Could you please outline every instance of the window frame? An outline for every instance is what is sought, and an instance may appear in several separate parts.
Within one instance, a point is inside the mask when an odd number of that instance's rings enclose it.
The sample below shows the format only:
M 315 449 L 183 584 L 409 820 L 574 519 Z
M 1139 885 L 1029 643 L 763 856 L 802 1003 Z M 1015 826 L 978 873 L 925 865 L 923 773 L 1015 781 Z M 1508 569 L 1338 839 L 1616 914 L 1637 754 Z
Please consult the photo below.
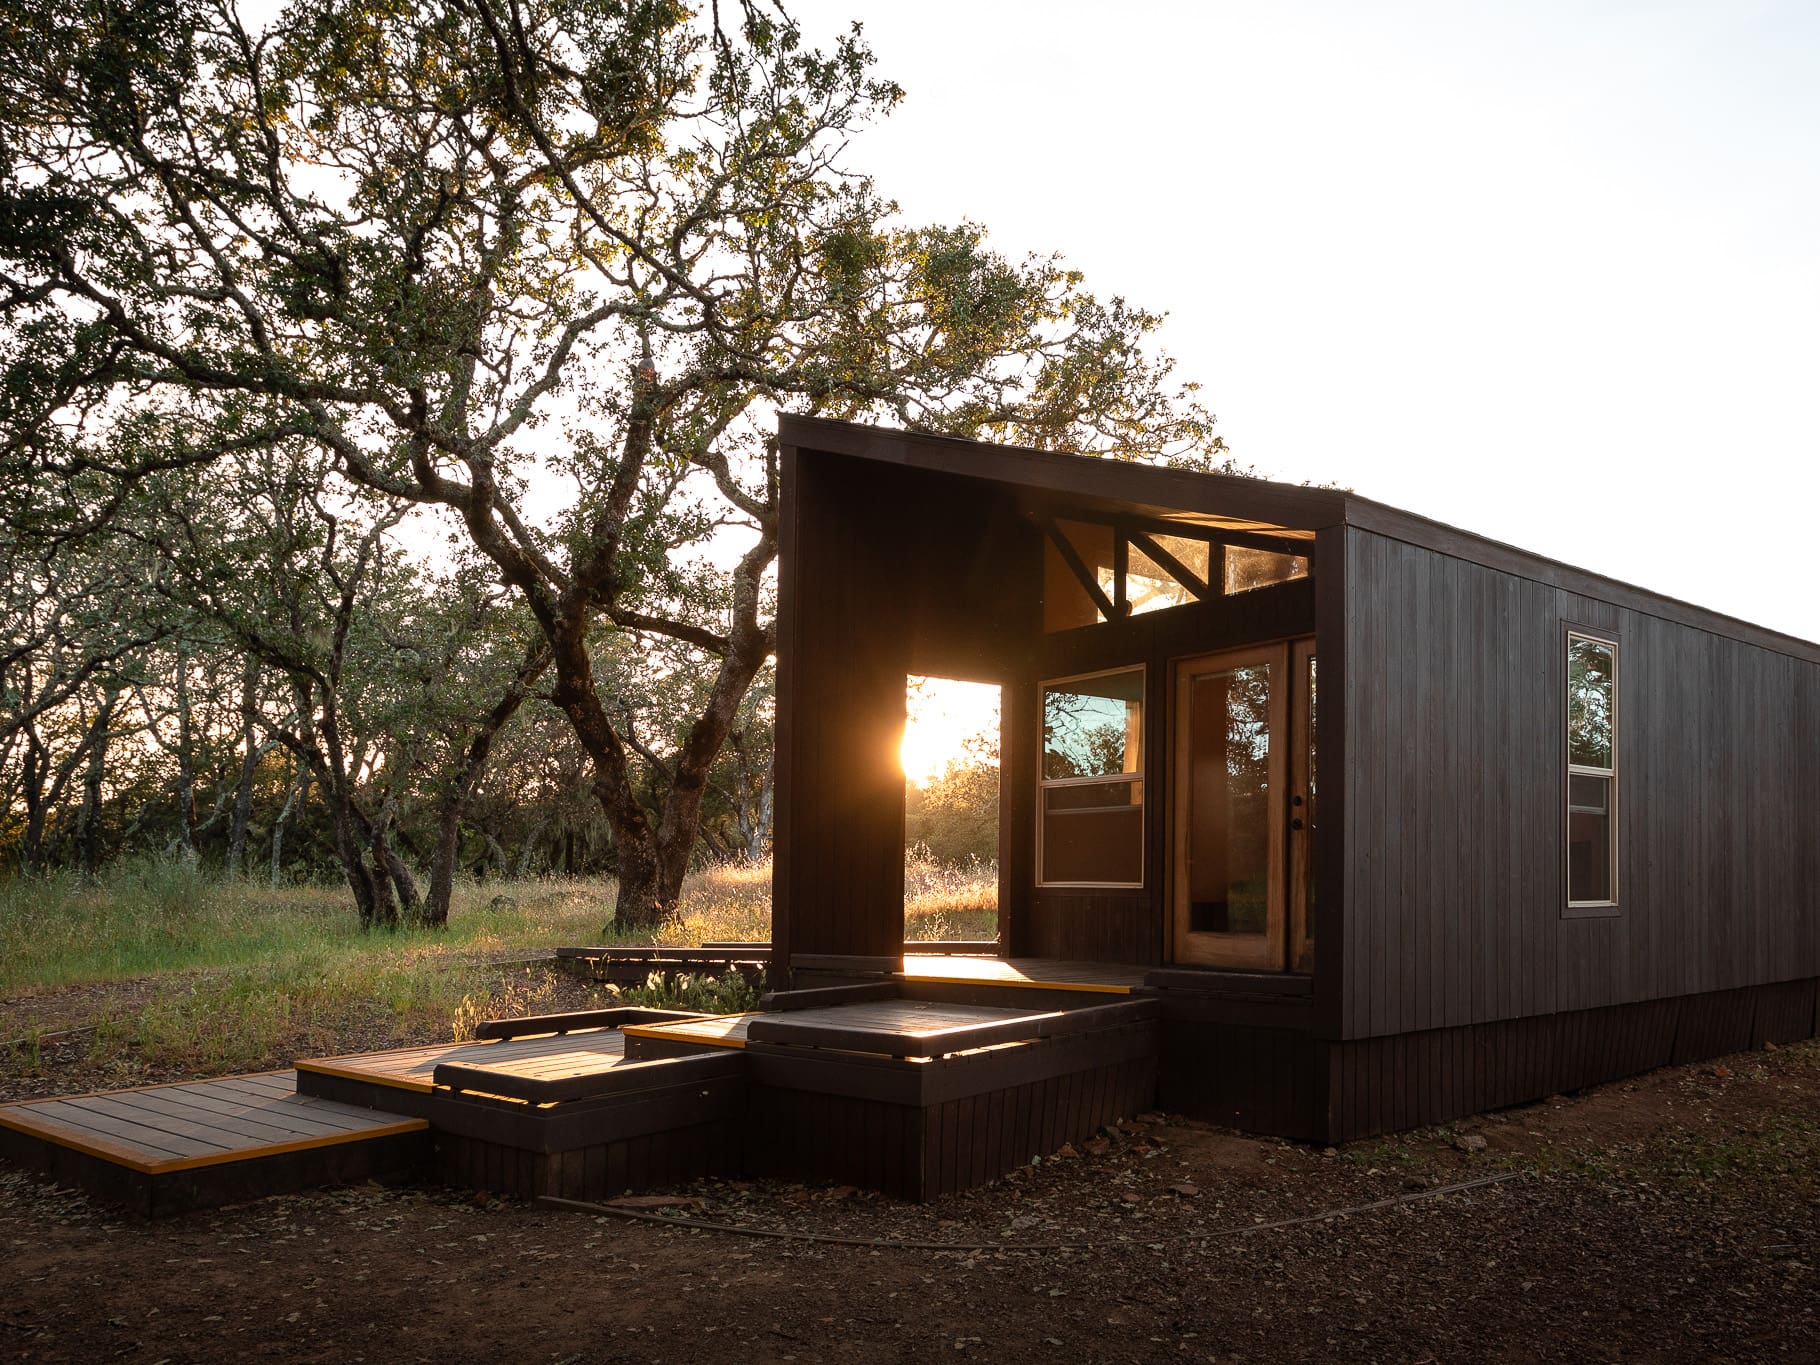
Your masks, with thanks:
M 1561 634 L 1561 734 L 1563 769 L 1561 792 L 1562 849 L 1561 856 L 1563 918 L 1611 918 L 1621 913 L 1620 847 L 1620 786 L 1622 721 L 1621 688 L 1624 667 L 1621 634 L 1614 628 L 1563 622 Z M 1611 739 L 1610 766 L 1606 768 L 1572 762 L 1571 707 L 1572 651 L 1575 640 L 1609 647 L 1612 658 Z M 1599 777 L 1607 781 L 1607 854 L 1609 870 L 1609 896 L 1598 900 L 1573 900 L 1571 861 L 1572 781 L 1575 776 Z
M 1149 714 L 1151 710 L 1147 663 L 1135 663 L 1038 680 L 1036 690 L 1037 741 L 1035 747 L 1035 773 L 1037 781 L 1033 806 L 1035 845 L 1034 885 L 1039 889 L 1142 890 L 1147 886 L 1149 867 L 1148 851 L 1150 794 L 1147 789 L 1147 753 L 1151 740 Z M 1043 774 L 1044 746 L 1042 734 L 1046 690 L 1053 686 L 1133 672 L 1138 673 L 1141 711 L 1137 769 L 1129 773 L 1050 779 Z M 1044 835 L 1046 808 L 1045 792 L 1052 788 L 1104 784 L 1124 781 L 1139 787 L 1139 880 L 1132 882 L 1044 880 Z

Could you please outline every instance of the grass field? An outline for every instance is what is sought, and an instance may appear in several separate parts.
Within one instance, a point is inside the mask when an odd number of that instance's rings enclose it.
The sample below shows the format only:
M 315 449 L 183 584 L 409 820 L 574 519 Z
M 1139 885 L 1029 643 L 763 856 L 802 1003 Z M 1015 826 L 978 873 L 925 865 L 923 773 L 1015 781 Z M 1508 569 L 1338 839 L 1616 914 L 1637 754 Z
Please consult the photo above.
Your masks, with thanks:
M 41 1037 L 79 1026 L 97 1063 L 129 1058 L 153 1067 L 210 1072 L 261 1065 L 295 1055 L 459 1036 L 478 1018 L 548 1009 L 560 985 L 545 969 L 502 971 L 498 964 L 561 945 L 769 939 L 770 866 L 716 866 L 690 876 L 675 918 L 661 933 L 617 933 L 609 927 L 615 887 L 609 879 L 459 886 L 446 930 L 362 934 L 345 888 L 333 885 L 278 888 L 217 878 L 180 862 L 147 860 L 116 869 L 93 886 L 71 877 L 0 884 L 0 1045 L 13 1044 L 0 1066 L 30 1065 Z M 989 865 L 950 869 L 913 855 L 907 866 L 907 933 L 917 938 L 991 937 L 996 931 L 996 870 Z M 715 993 L 698 981 L 690 986 L 702 1000 Z

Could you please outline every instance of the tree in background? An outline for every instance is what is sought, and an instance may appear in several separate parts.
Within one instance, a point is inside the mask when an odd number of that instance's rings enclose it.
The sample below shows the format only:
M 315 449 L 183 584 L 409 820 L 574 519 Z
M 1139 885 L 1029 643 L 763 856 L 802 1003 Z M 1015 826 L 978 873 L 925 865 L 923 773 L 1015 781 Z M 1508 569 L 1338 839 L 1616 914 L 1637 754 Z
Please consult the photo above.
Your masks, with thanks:
M 330 810 L 336 851 L 365 925 L 446 922 L 460 844 L 461 821 L 500 728 L 510 720 L 548 664 L 549 650 L 537 639 L 526 640 L 474 564 L 456 565 L 432 581 L 401 554 L 394 533 L 405 507 L 371 492 L 336 503 L 327 493 L 321 455 L 293 439 L 266 450 L 232 457 L 232 470 L 165 471 L 146 479 L 130 515 L 115 520 L 113 535 L 149 547 L 163 567 L 160 589 L 230 640 L 243 657 L 285 682 L 289 696 L 279 708 L 252 709 L 251 721 L 310 773 Z M 404 812 L 416 800 L 434 807 L 435 844 L 419 858 L 431 869 L 427 900 L 397 846 Z M 169 693 L 184 705 L 182 677 Z
M 444 3 L 302 0 L 258 33 L 229 5 L 186 0 L 25 0 L 0 39 L 11 81 L 0 97 L 0 248 L 7 360 L 0 411 L 0 482 L 84 482 L 103 517 L 152 472 L 230 466 L 237 456 L 301 438 L 331 456 L 324 507 L 361 496 L 436 509 L 517 596 L 550 656 L 551 696 L 587 757 L 590 790 L 614 833 L 620 925 L 653 925 L 674 904 L 744 700 L 775 644 L 764 584 L 778 547 L 778 469 L 766 432 L 777 408 L 1140 458 L 1217 459 L 1210 416 L 1140 348 L 1157 317 L 1092 295 L 1054 258 L 1011 263 L 988 250 L 977 226 L 901 228 L 871 184 L 839 163 L 848 139 L 900 98 L 854 32 L 812 49 L 792 22 L 743 3 L 728 26 L 665 0 L 457 0 Z M 690 710 L 657 747 L 637 734 L 597 660 L 615 636 L 667 649 L 690 676 Z M 734 561 L 704 552 L 737 541 Z

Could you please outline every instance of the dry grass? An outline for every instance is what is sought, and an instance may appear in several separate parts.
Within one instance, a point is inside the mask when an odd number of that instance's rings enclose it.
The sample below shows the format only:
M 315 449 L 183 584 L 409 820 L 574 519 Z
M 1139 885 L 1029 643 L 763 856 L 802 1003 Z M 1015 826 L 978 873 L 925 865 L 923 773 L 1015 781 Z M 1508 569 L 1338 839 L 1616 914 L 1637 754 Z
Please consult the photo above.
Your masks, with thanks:
M 975 858 L 960 865 L 936 861 L 923 846 L 910 849 L 906 859 L 906 940 L 918 941 L 996 938 L 998 930 L 997 911 L 998 865 Z

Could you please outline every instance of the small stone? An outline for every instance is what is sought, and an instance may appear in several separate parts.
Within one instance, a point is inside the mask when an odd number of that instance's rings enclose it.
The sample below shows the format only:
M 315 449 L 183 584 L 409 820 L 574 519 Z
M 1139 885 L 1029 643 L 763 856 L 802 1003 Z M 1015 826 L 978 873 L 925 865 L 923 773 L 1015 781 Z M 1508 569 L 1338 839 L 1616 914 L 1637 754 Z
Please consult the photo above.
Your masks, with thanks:
M 1171 1192 L 1184 1198 L 1196 1198 L 1201 1192 L 1199 1187 L 1189 1182 L 1179 1182 L 1168 1186 Z
M 1457 1137 L 1454 1142 L 1456 1148 L 1465 1152 L 1477 1152 L 1485 1150 L 1488 1145 L 1486 1138 L 1478 1133 L 1467 1133 Z
M 1141 1198 L 1137 1193 L 1130 1191 L 1125 1191 L 1119 1195 L 1119 1201 L 1127 1205 L 1136 1205 L 1141 1202 Z

